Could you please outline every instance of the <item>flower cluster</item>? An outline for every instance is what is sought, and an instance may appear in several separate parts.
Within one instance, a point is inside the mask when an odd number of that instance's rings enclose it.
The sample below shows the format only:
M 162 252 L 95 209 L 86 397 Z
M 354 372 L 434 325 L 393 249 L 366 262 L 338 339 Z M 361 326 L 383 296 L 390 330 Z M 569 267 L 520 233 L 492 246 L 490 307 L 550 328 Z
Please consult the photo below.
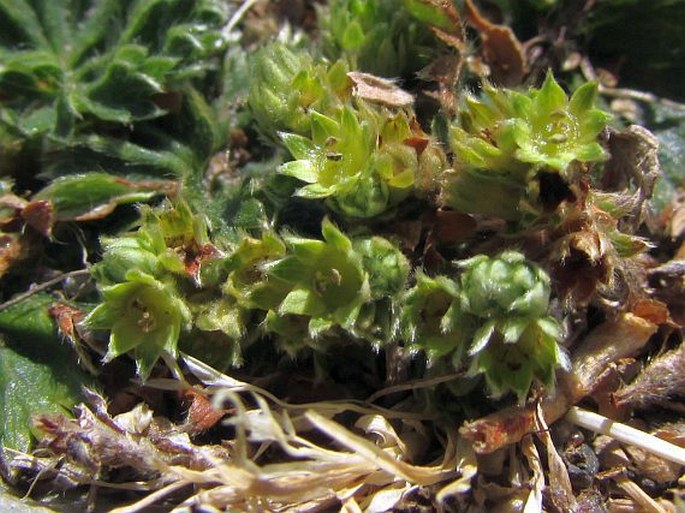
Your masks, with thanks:
M 101 286 L 103 301 L 87 317 L 84 322 L 89 328 L 111 330 L 105 362 L 132 350 L 140 378 L 147 379 L 159 357 L 166 354 L 176 358 L 179 337 L 182 330 L 190 327 L 191 313 L 179 290 L 178 278 L 198 279 L 203 247 L 206 243 L 206 233 L 200 217 L 193 214 L 184 203 L 174 206 L 170 205 L 158 210 L 146 209 L 143 214 L 142 226 L 132 234 L 103 241 L 105 251 L 101 262 L 95 265 L 93 272 Z
M 446 175 L 443 193 L 443 199 L 446 205 L 465 212 L 497 216 L 509 220 L 519 220 L 528 212 L 540 212 L 544 206 L 540 198 L 540 176 L 546 173 L 557 174 L 563 183 L 571 186 L 579 179 L 574 175 L 579 163 L 587 164 L 604 160 L 608 156 L 596 139 L 611 117 L 593 106 L 597 84 L 587 83 L 578 88 L 569 99 L 552 75 L 548 74 L 541 88 L 525 93 L 485 86 L 482 99 L 467 97 L 458 122 L 450 128 L 450 143 L 455 159 L 454 170 Z
M 412 16 L 410 10 L 400 5 L 403 1 L 391 0 L 333 0 L 320 14 L 321 18 L 320 23 L 324 37 L 324 54 L 333 59 L 344 57 L 350 62 L 353 68 L 384 77 L 410 76 L 430 63 L 429 57 L 435 53 L 435 36 L 421 23 Z
M 494 258 L 480 255 L 459 263 L 462 271 L 457 281 L 441 275 L 433 279 L 419 274 L 416 285 L 408 291 L 405 300 L 403 321 L 405 336 L 414 347 L 425 350 L 432 361 L 447 357 L 455 368 L 461 368 L 467 355 L 470 375 L 483 374 L 489 393 L 495 397 L 511 392 L 515 393 L 520 401 L 524 400 L 535 379 L 549 387 L 554 385 L 554 370 L 564 362 L 564 356 L 557 343 L 561 336 L 560 326 L 549 314 L 550 280 L 548 275 L 538 266 L 526 260 L 522 254 L 514 251 L 506 251 Z
M 410 106 L 396 104 L 364 98 L 362 94 L 353 94 L 354 84 L 341 60 L 330 66 L 312 66 L 307 56 L 295 53 L 283 45 L 274 45 L 257 56 L 254 69 L 264 80 L 257 82 L 250 94 L 250 105 L 257 120 L 265 118 L 269 121 L 259 123 L 268 135 L 280 130 L 281 141 L 295 159 L 282 165 L 279 172 L 298 179 L 306 184 L 297 191 L 297 195 L 311 199 L 325 199 L 328 207 L 350 218 L 371 218 L 384 214 L 412 194 L 421 195 L 432 189 L 441 171 L 447 167 L 446 158 L 441 148 L 420 129 Z M 369 87 L 380 94 L 395 87 L 391 83 L 377 80 Z

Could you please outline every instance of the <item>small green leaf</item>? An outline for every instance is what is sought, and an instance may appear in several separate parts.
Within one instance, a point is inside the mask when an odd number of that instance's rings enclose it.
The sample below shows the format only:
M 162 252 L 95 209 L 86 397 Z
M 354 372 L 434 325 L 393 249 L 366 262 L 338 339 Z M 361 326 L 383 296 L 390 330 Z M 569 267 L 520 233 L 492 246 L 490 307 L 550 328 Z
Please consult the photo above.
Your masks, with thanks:
M 306 159 L 310 157 L 313 152 L 315 152 L 316 148 L 315 144 L 309 139 L 297 134 L 283 132 L 279 134 L 281 139 L 288 150 L 295 159 Z
M 325 312 L 325 307 L 322 303 L 320 298 L 311 290 L 297 288 L 290 292 L 283 300 L 278 309 L 279 314 L 289 314 L 315 316 L 320 315 Z
M 573 94 L 569 102 L 569 110 L 578 116 L 589 110 L 593 107 L 598 87 L 596 82 L 587 82 L 578 88 Z
M 291 176 L 308 183 L 313 184 L 317 182 L 319 175 L 318 169 L 317 168 L 312 161 L 306 160 L 297 160 L 285 163 L 279 167 L 279 172 L 285 175 Z
M 49 200 L 54 208 L 56 220 L 74 220 L 83 221 L 101 218 L 111 213 L 118 205 L 130 203 L 146 201 L 159 194 L 173 189 L 173 182 L 164 181 L 152 182 L 134 182 L 103 173 L 90 173 L 57 178 L 33 197 L 34 200 Z
M 558 110 L 563 109 L 566 105 L 567 99 L 566 94 L 562 87 L 556 82 L 552 73 L 549 71 L 542 86 L 538 93 L 536 100 L 539 106 L 541 112 L 551 114 Z

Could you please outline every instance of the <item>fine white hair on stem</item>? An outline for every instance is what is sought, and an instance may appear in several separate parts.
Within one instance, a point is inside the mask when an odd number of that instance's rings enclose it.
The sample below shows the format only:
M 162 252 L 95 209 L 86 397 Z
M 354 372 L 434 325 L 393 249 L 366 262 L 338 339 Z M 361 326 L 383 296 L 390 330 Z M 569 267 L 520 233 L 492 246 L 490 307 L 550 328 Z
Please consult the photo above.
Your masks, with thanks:
M 231 17 L 227 23 L 223 30 L 223 34 L 226 36 L 232 32 L 233 30 L 242 19 L 243 17 L 259 0 L 245 0 L 236 10 Z
M 609 436 L 621 442 L 641 448 L 666 460 L 685 465 L 685 449 L 645 432 L 622 423 L 614 421 L 602 415 L 575 407 L 571 407 L 565 418 L 567 421 L 589 430 Z

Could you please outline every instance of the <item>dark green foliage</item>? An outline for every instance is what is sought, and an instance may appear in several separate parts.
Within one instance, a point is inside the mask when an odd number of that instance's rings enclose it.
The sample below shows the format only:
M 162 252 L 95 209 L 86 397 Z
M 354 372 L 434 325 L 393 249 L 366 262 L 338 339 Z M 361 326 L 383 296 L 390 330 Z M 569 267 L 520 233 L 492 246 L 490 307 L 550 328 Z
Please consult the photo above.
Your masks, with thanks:
M 46 150 L 50 152 L 50 175 L 55 176 L 76 171 L 106 170 L 122 174 L 182 174 L 197 166 L 197 156 L 203 161 L 213 143 L 211 113 L 192 85 L 202 86 L 218 66 L 214 58 L 225 46 L 221 32 L 226 16 L 221 2 L 172 0 L 133 1 L 101 0 L 92 2 L 7 0 L 0 2 L 0 25 L 4 28 L 0 40 L 0 107 L 0 131 L 4 138 L 18 140 L 20 145 L 42 137 L 46 138 Z M 174 113 L 173 119 L 161 124 L 149 121 Z
M 47 308 L 55 301 L 48 294 L 38 294 L 0 313 L 0 407 L 3 413 L 0 423 L 0 446 L 24 452 L 28 451 L 31 445 L 31 415 L 39 413 L 62 413 L 69 410 L 81 399 L 80 387 L 88 382 L 77 366 L 75 355 L 58 337 Z

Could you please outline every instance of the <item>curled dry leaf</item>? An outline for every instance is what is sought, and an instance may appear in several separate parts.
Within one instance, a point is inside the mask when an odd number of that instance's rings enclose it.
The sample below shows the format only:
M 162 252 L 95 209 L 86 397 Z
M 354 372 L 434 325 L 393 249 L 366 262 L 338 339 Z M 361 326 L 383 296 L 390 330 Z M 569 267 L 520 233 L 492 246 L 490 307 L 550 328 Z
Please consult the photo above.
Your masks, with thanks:
M 554 394 L 541 402 L 542 418 L 549 424 L 562 417 L 570 406 L 591 393 L 598 384 L 599 379 L 611 363 L 633 354 L 646 344 L 649 339 L 657 330 L 657 325 L 627 312 L 615 320 L 605 322 L 591 331 L 571 358 L 571 371 L 560 373 L 558 387 Z M 489 453 L 513 443 L 520 441 L 523 436 L 535 430 L 536 422 L 536 408 L 532 406 L 508 408 L 474 421 L 467 422 L 459 429 L 462 435 L 473 442 L 476 453 Z
M 346 74 L 353 81 L 353 94 L 357 97 L 369 101 L 382 104 L 389 107 L 410 107 L 413 103 L 414 99 L 412 95 L 399 87 L 393 81 L 372 75 L 368 73 L 354 71 Z
M 182 392 L 183 398 L 190 402 L 188 409 L 187 422 L 191 434 L 199 434 L 215 426 L 230 410 L 214 408 L 210 400 L 205 392 L 196 388 L 189 388 Z
M 27 204 L 21 211 L 21 217 L 25 222 L 43 236 L 50 238 L 55 219 L 53 206 L 49 201 L 43 200 L 34 200 Z
M 624 191 L 632 188 L 634 192 L 628 201 L 630 212 L 624 227 L 632 232 L 636 231 L 645 218 L 648 207 L 648 200 L 652 197 L 655 184 L 661 173 L 658 155 L 659 141 L 650 131 L 643 127 L 632 125 L 622 131 L 610 130 L 608 143 L 610 158 L 604 166 L 602 178 L 602 190 L 609 191 Z
M 523 48 L 510 27 L 493 23 L 483 16 L 472 0 L 466 0 L 464 5 L 468 23 L 479 32 L 482 44 L 482 51 L 484 60 L 491 67 L 493 81 L 505 86 L 515 86 L 521 84 L 528 67 L 525 53 Z
M 410 4 L 415 4 L 416 14 L 421 11 L 431 13 L 418 17 L 431 28 L 435 35 L 453 51 L 440 55 L 431 63 L 418 73 L 423 80 L 437 83 L 439 90 L 427 94 L 436 98 L 445 111 L 452 114 L 456 112 L 457 99 L 454 91 L 456 83 L 460 77 L 462 67 L 465 61 L 466 51 L 464 28 L 460 15 L 451 1 L 441 0 L 410 0 Z
M 549 428 L 545 421 L 539 403 L 536 412 L 536 433 L 538 438 L 544 443 L 547 454 L 548 482 L 548 492 L 552 503 L 557 507 L 559 511 L 574 511 L 576 506 L 576 500 L 574 496 L 570 478 L 565 464 L 557 451 L 552 439 Z

